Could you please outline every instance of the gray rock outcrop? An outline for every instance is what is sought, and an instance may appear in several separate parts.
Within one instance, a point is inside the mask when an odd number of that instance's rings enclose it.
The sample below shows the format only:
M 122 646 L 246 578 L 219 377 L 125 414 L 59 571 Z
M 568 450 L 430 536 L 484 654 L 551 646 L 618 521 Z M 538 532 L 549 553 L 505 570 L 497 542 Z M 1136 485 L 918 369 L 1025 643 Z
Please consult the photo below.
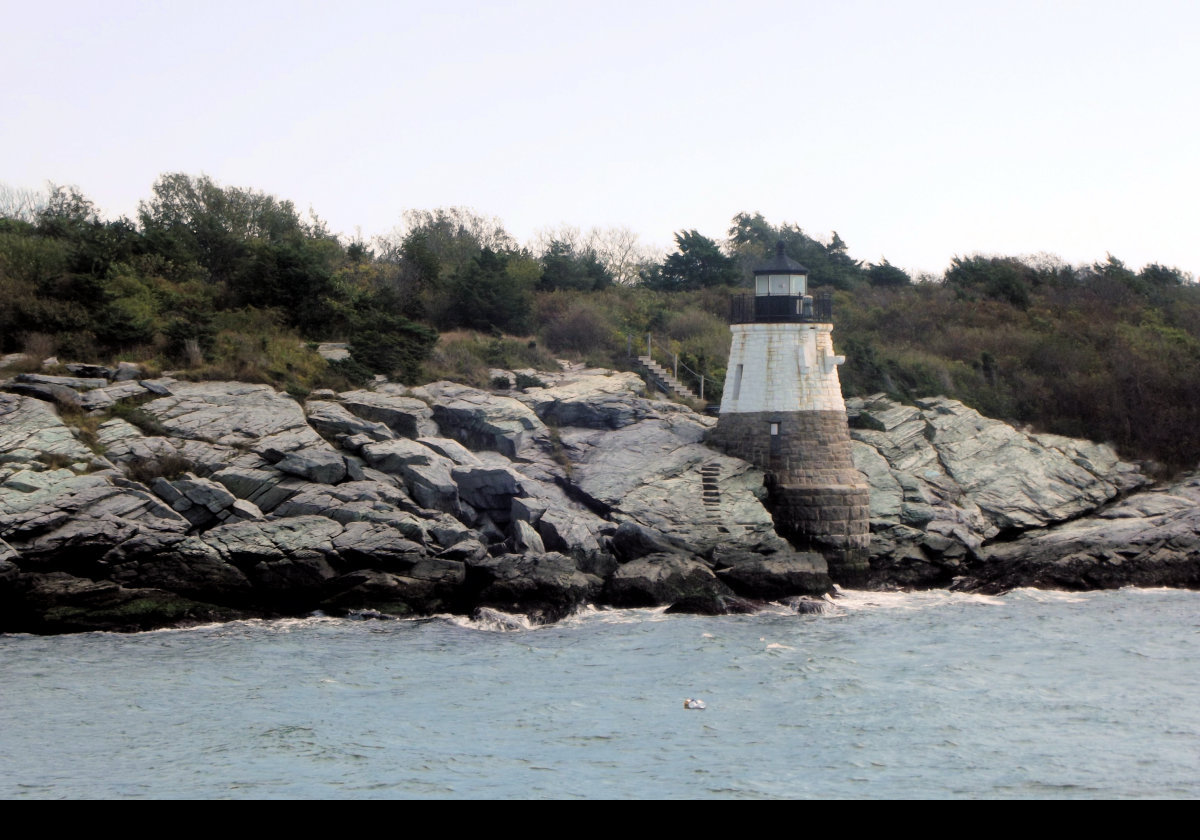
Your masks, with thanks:
M 449 383 L 314 395 L 305 406 L 265 385 L 128 379 L 82 367 L 67 381 L 13 383 L 10 388 L 52 389 L 51 398 L 0 392 L 0 630 L 134 629 L 242 616 L 362 610 L 401 616 L 485 609 L 522 611 L 552 621 L 589 602 L 628 606 L 672 604 L 676 610 L 723 614 L 831 590 L 823 557 L 797 552 L 774 531 L 759 470 L 704 445 L 714 421 L 677 404 L 647 399 L 636 376 L 596 370 L 538 374 L 546 386 L 499 394 Z M 910 407 L 874 397 L 848 401 L 856 464 L 871 482 L 872 578 L 878 586 L 951 585 L 993 591 L 1025 585 L 1089 588 L 1130 583 L 1200 587 L 1200 478 L 1139 494 L 1145 476 L 1101 444 L 1015 430 L 948 399 L 929 399 Z M 56 404 L 101 413 L 88 435 L 62 423 Z M 141 404 L 135 412 L 113 410 L 131 399 Z
M 958 582 L 958 588 L 995 593 L 1018 587 L 1031 587 L 1076 590 L 1105 589 L 1127 586 L 1200 588 L 1200 477 L 1191 476 L 1159 489 L 1129 497 L 1090 516 L 1080 518 L 1049 528 L 1026 532 L 1016 538 L 985 547 L 973 578 Z
M 1042 528 L 1077 517 L 1149 482 L 1134 465 L 1120 461 L 1110 446 L 1051 435 L 1033 435 L 986 417 L 956 401 L 940 398 L 917 401 L 915 406 L 901 405 L 882 396 L 847 400 L 855 463 L 871 485 L 872 567 L 877 579 L 901 585 L 944 585 L 966 572 L 988 542 L 1014 532 Z

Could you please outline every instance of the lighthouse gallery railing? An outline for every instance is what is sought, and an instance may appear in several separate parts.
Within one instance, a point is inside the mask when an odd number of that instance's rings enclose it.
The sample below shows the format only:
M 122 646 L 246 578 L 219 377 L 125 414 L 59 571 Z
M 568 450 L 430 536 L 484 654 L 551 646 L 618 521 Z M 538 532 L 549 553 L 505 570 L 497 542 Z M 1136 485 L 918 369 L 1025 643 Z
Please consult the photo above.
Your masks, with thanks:
M 828 292 L 822 292 L 815 297 L 779 295 L 736 295 L 731 300 L 730 323 L 799 322 L 832 323 L 832 295 Z

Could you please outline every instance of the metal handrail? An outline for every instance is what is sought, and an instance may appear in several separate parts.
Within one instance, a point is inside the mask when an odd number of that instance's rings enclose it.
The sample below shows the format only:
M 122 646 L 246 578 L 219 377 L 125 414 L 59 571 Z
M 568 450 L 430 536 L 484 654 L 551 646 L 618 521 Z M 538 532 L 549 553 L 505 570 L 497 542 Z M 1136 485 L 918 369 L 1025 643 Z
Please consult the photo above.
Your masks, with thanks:
M 662 348 L 666 356 L 670 357 L 673 378 L 679 381 L 679 371 L 680 367 L 690 373 L 700 382 L 699 399 L 704 400 L 705 386 L 708 382 L 715 386 L 717 381 L 693 369 L 685 363 L 681 362 L 678 353 L 674 353 L 668 348 Z M 654 361 L 654 352 L 655 346 L 652 333 L 647 333 L 646 338 L 647 357 Z M 630 334 L 628 341 L 629 355 L 633 357 L 633 340 Z

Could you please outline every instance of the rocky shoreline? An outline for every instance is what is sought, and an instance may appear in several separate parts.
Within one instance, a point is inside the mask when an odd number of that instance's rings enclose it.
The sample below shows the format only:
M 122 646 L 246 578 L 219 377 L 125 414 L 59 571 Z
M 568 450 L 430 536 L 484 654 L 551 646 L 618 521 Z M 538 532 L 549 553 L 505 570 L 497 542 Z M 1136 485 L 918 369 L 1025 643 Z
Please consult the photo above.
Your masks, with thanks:
M 41 633 L 144 629 L 250 617 L 325 613 L 406 616 L 491 608 L 554 621 L 584 605 L 654 606 L 704 613 L 751 612 L 767 601 L 791 600 L 798 610 L 833 590 L 823 557 L 795 550 L 775 532 L 758 469 L 704 445 L 714 420 L 675 403 L 650 399 L 634 374 L 579 368 L 537 374 L 547 387 L 488 392 L 444 381 L 412 389 L 384 382 L 371 390 L 311 393 L 303 402 L 262 385 L 138 378 L 137 370 L 81 367 L 68 377 L 27 374 L 5 383 L 0 398 L 0 631 Z M 947 587 L 995 592 L 1018 586 L 1082 589 L 1127 585 L 1200 587 L 1200 478 L 1154 488 L 1136 465 L 1121 462 L 1106 445 L 1018 431 L 950 400 L 930 399 L 908 407 L 877 397 L 848 401 L 856 464 L 871 481 L 872 586 Z

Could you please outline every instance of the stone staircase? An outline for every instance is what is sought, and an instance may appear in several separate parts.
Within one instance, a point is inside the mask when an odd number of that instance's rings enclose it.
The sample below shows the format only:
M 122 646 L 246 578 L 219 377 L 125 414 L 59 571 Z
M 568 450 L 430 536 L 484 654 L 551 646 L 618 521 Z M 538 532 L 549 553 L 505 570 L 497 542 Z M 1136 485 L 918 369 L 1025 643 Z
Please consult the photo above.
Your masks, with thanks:
M 693 400 L 697 399 L 696 393 L 690 388 L 682 384 L 668 371 L 656 362 L 649 355 L 637 356 L 637 361 L 656 386 L 665 392 Z
M 710 513 L 717 511 L 720 505 L 721 496 L 718 484 L 720 476 L 720 466 L 716 464 L 707 464 L 701 468 L 702 490 L 702 502 Z
M 721 467 L 716 463 L 708 463 L 700 468 L 702 487 L 702 502 L 706 511 L 708 520 L 714 525 L 719 532 L 730 533 L 730 524 L 723 519 L 721 512 L 721 492 L 719 486 Z

